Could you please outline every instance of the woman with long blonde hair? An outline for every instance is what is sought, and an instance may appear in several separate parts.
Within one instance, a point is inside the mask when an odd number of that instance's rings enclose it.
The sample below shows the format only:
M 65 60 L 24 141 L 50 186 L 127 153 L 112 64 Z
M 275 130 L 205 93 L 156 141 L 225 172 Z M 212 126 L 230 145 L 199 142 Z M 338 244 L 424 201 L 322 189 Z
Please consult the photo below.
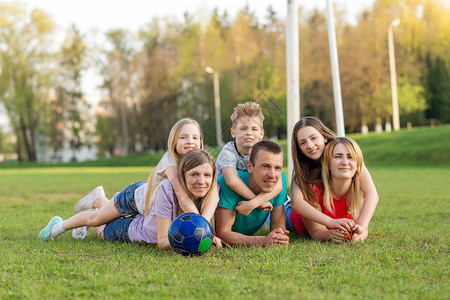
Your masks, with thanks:
M 321 159 L 322 169 L 321 174 L 322 184 L 312 184 L 311 187 L 315 195 L 313 204 L 317 210 L 329 217 L 333 219 L 340 219 L 357 220 L 360 215 L 364 200 L 360 185 L 360 175 L 364 166 L 362 153 L 356 142 L 349 138 L 343 137 L 337 137 L 328 142 L 325 148 Z M 351 238 L 355 241 L 364 241 L 368 235 L 368 231 L 366 230 L 360 234 L 355 233 L 342 229 L 333 229 L 312 220 L 299 216 L 294 223 L 290 222 L 291 230 L 301 234 L 308 235 L 315 240 L 326 241 L 342 242 Z M 289 214 L 296 214 L 296 211 L 289 211 Z
M 298 223 L 299 216 L 305 217 L 328 227 L 344 230 L 358 234 L 363 234 L 367 229 L 376 207 L 379 199 L 377 191 L 368 169 L 362 164 L 359 178 L 361 189 L 365 196 L 365 201 L 358 218 L 352 220 L 345 218 L 334 219 L 318 211 L 314 207 L 318 199 L 313 188 L 314 185 L 318 186 L 322 185 L 322 167 L 321 160 L 326 145 L 337 137 L 335 134 L 317 118 L 309 116 L 303 118 L 296 123 L 292 135 L 292 154 L 294 165 L 294 171 L 292 175 L 291 194 L 291 202 L 286 211 L 289 215 L 288 209 L 292 209 L 296 213 L 291 215 L 291 218 L 286 220 L 288 228 L 289 222 Z

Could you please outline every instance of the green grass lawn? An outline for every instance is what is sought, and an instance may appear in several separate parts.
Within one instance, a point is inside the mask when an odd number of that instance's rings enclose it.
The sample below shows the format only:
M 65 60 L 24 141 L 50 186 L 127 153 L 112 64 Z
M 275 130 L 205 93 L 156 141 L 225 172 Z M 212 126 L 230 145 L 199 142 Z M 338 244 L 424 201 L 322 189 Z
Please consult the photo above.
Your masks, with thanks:
M 84 241 L 74 240 L 68 232 L 55 242 L 45 243 L 37 242 L 37 234 L 54 214 L 66 218 L 71 215 L 75 202 L 94 187 L 101 184 L 109 197 L 129 183 L 147 178 L 151 167 L 99 167 L 11 168 L 0 169 L 1 216 L 0 221 L 0 299 L 99 299 L 123 298 L 252 299 L 342 299 L 346 298 L 375 299 L 449 299 L 450 291 L 449 233 L 448 224 L 450 208 L 450 169 L 447 161 L 437 164 L 424 161 L 417 166 L 414 159 L 409 163 L 377 163 L 377 158 L 367 163 L 380 195 L 380 201 L 370 226 L 369 238 L 362 244 L 343 244 L 321 243 L 291 235 L 291 244 L 287 247 L 258 248 L 252 247 L 213 249 L 203 256 L 186 258 L 169 251 L 162 251 L 153 246 L 102 242 L 92 232 Z M 380 136 L 362 137 L 368 141 L 360 141 L 364 153 L 393 152 L 395 148 L 372 150 L 382 140 L 391 138 Z M 422 157 L 428 146 L 418 145 L 424 151 L 415 151 L 416 155 Z M 449 157 L 449 151 L 434 156 Z M 439 147 L 450 148 L 448 141 Z M 415 142 L 402 141 L 409 145 Z M 417 133 L 412 136 L 423 138 Z M 371 138 L 378 141 L 371 144 Z

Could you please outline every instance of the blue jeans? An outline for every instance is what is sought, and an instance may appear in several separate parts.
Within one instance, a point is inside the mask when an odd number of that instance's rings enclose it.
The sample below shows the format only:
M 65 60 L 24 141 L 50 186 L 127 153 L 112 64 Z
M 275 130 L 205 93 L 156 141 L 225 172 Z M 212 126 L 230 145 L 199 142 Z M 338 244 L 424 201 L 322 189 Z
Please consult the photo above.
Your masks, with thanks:
M 295 232 L 295 230 L 290 220 L 290 217 L 292 210 L 291 206 L 290 201 L 286 201 L 284 204 L 285 216 L 286 230 L 288 230 L 290 232 Z M 265 222 L 266 225 L 270 227 L 270 218 L 271 214 L 270 212 Z
M 290 202 L 284 204 L 286 225 L 286 230 L 288 230 L 290 232 L 295 232 L 295 230 L 291 222 L 290 217 L 292 211 L 291 204 Z
M 121 217 L 110 222 L 104 227 L 103 233 L 105 241 L 112 242 L 118 241 L 121 242 L 129 243 L 131 242 L 128 234 L 128 230 L 130 225 L 133 220 L 137 215 L 129 217 Z
M 128 186 L 114 196 L 114 205 L 117 210 L 121 215 L 125 216 L 130 215 L 139 214 L 136 204 L 135 199 L 135 190 L 147 182 L 143 181 L 138 181 Z

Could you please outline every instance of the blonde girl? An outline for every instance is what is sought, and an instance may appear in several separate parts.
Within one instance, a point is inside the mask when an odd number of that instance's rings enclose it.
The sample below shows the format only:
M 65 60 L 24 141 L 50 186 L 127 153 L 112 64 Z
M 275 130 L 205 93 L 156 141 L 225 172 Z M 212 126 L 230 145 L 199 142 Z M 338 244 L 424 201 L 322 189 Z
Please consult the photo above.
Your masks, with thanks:
M 359 178 L 361 189 L 365 196 L 365 202 L 358 217 L 351 220 L 346 218 L 334 219 L 320 212 L 313 207 L 317 200 L 317 196 L 313 189 L 313 185 L 322 185 L 321 171 L 322 171 L 321 159 L 326 144 L 336 138 L 335 134 L 318 119 L 314 117 L 305 117 L 298 121 L 294 127 L 292 139 L 292 151 L 294 166 L 291 188 L 291 207 L 297 214 L 331 228 L 336 228 L 359 234 L 364 233 L 367 229 L 378 202 L 378 195 L 376 189 L 369 172 L 363 163 L 362 168 Z

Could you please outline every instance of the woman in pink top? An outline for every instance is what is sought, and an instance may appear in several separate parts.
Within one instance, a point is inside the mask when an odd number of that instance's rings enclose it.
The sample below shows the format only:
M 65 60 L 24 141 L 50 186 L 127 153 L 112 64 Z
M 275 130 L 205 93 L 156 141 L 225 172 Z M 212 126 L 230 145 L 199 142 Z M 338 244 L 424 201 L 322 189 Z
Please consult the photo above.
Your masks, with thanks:
M 360 149 L 356 142 L 349 138 L 341 137 L 332 139 L 326 146 L 322 158 L 322 170 L 321 174 L 322 180 L 322 185 L 311 185 L 317 199 L 312 202 L 317 210 L 333 219 L 358 219 L 364 202 L 364 198 L 361 192 L 360 181 L 360 176 L 363 166 L 363 157 Z M 321 224 L 306 218 L 303 218 L 297 213 L 291 209 L 290 205 L 286 205 L 286 221 L 288 229 L 304 235 L 308 235 L 315 240 L 326 241 L 342 242 L 351 238 L 351 233 L 343 229 L 331 229 Z M 353 234 L 353 241 L 364 241 L 368 235 L 367 229 L 360 234 Z

